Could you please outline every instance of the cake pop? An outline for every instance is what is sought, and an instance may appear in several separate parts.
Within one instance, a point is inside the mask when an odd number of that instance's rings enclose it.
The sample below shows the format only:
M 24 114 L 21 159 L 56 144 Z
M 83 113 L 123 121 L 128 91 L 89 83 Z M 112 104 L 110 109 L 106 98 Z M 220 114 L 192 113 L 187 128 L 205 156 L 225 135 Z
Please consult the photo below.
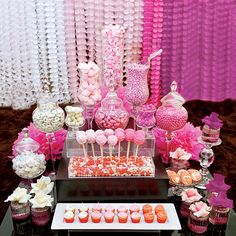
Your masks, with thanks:
M 124 142 L 125 136 L 125 134 L 123 129 L 120 129 L 123 131 L 119 131 L 115 133 L 116 136 L 118 140 L 118 157 L 120 161 L 120 145 L 123 140 Z
M 105 135 L 101 134 L 101 135 L 96 136 L 96 140 L 97 144 L 100 146 L 101 156 L 103 160 L 103 144 L 104 146 L 107 141 L 107 139 Z
M 111 135 L 114 135 L 114 131 L 111 129 L 105 129 L 104 132 L 105 136 L 107 137 Z
M 145 132 L 143 130 L 139 130 L 135 132 L 134 138 L 134 142 L 137 146 L 136 145 L 135 160 L 136 162 L 136 157 L 137 159 L 139 145 L 140 145 L 144 144 L 145 140 Z
M 115 129 L 114 133 L 115 131 L 115 135 L 117 132 L 123 132 L 124 134 L 124 129 L 120 128 L 116 128 L 118 129 Z
M 96 136 L 94 130 L 90 129 L 85 132 L 86 133 L 87 141 L 87 142 L 91 144 L 93 157 L 95 157 L 94 144 L 96 141 Z
M 109 145 L 109 152 L 111 158 L 112 156 L 112 150 L 117 143 L 118 140 L 116 136 L 114 135 L 110 135 L 109 137 L 108 135 L 107 141 Z
M 128 143 L 126 157 L 126 161 L 128 162 L 129 153 L 130 149 L 130 143 L 133 142 L 134 138 L 135 131 L 132 129 L 126 129 L 125 132 L 125 138 Z
M 100 135 L 104 135 L 104 131 L 102 130 L 96 130 L 95 132 L 96 136 Z
M 84 145 L 87 141 L 86 133 L 83 131 L 77 131 L 76 134 L 76 139 L 79 144 L 82 145 L 85 158 L 86 156 L 87 158 L 86 148 L 85 150 L 85 145 Z

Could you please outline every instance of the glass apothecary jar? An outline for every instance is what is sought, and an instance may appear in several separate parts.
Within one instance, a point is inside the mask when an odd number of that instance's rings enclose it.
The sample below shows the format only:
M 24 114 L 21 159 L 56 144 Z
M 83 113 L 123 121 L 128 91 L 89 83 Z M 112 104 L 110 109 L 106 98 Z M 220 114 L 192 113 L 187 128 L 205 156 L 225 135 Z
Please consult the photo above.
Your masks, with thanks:
M 18 221 L 24 221 L 28 219 L 30 215 L 30 207 L 29 202 L 24 203 L 20 203 L 15 201 L 12 201 L 10 204 L 11 211 L 13 220 Z
M 51 208 L 47 206 L 46 207 L 40 208 L 33 208 L 32 206 L 31 211 L 31 215 L 32 223 L 37 226 L 44 226 L 48 224 L 50 222 L 51 218 Z
M 129 120 L 129 116 L 128 112 L 124 108 L 122 100 L 119 98 L 115 92 L 109 92 L 106 97 L 102 100 L 101 105 L 101 106 L 97 111 L 95 115 L 95 121 L 99 128 L 102 129 L 112 129 L 114 130 L 118 128 L 125 128 L 127 125 Z
M 155 117 L 156 108 L 155 107 L 153 104 L 148 104 L 150 105 L 144 105 L 139 109 L 136 121 L 136 125 L 141 128 L 148 129 L 154 127 L 156 122 Z
M 71 130 L 75 130 L 81 127 L 85 124 L 85 120 L 83 116 L 83 113 L 84 109 L 78 105 L 73 105 L 75 106 L 66 106 L 65 111 L 66 111 L 66 115 L 65 124 L 69 127 L 73 129 Z
M 33 117 L 32 115 L 34 125 L 40 130 L 47 133 L 52 133 L 58 130 L 63 127 L 65 118 L 65 114 L 62 108 L 60 108 L 58 104 L 49 95 L 45 95 L 39 99 L 37 103 L 37 107 L 33 112 Z

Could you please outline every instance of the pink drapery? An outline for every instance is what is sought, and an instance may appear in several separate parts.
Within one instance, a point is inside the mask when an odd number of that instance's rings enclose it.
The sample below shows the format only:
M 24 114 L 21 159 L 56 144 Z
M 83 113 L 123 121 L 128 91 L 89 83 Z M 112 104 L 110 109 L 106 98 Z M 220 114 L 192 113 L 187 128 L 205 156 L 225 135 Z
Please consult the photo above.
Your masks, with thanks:
M 152 40 L 161 36 L 163 52 L 161 63 L 161 82 L 162 94 L 168 92 L 171 81 L 176 80 L 179 86 L 179 90 L 187 100 L 198 99 L 217 101 L 223 100 L 227 98 L 236 98 L 236 45 L 235 41 L 236 35 L 236 0 L 167 0 L 163 1 L 163 26 L 162 30 L 155 30 L 147 23 L 155 21 L 157 17 L 161 18 L 162 1 L 149 0 L 145 0 L 145 6 L 153 5 L 153 12 L 155 9 L 154 2 L 158 8 L 159 15 L 144 9 L 143 53 L 143 61 L 147 55 L 151 52 L 154 43 L 150 44 L 150 34 Z M 158 72 L 159 68 L 154 66 L 151 70 L 151 80 L 158 82 L 158 77 L 152 77 L 153 70 Z M 155 46 L 160 46 L 156 43 Z

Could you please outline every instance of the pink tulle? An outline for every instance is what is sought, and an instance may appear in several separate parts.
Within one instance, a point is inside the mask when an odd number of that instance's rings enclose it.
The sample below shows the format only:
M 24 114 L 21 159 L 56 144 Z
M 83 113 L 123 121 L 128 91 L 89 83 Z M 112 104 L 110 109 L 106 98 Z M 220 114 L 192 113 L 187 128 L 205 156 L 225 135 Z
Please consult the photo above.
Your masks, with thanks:
M 33 139 L 39 143 L 40 145 L 40 147 L 38 151 L 41 155 L 42 152 L 45 156 L 47 161 L 48 160 L 51 158 L 49 149 L 49 145 L 46 137 L 46 133 L 44 133 L 39 130 L 35 127 L 33 123 L 29 123 L 31 124 L 28 127 L 29 137 Z M 54 137 L 55 139 L 52 144 L 52 158 L 54 162 L 57 159 L 61 159 L 62 156 L 61 156 L 63 149 L 64 144 L 66 137 L 67 132 L 66 130 L 62 128 L 54 133 Z M 16 154 L 15 145 L 23 138 L 23 134 L 21 131 L 18 135 L 18 137 L 15 141 L 12 148 L 13 153 L 14 157 Z
M 201 132 L 200 127 L 195 127 L 190 123 L 188 122 L 183 128 L 174 132 L 174 136 L 173 140 L 171 144 L 171 151 L 174 151 L 179 147 L 183 148 L 185 151 L 192 154 L 192 156 L 190 159 L 194 160 L 198 160 L 199 158 L 199 154 L 203 146 L 202 144 L 198 143 L 198 139 L 201 135 Z M 162 160 L 165 163 L 169 163 L 169 159 L 166 154 L 166 147 L 167 147 L 166 143 L 166 139 L 165 134 L 167 132 L 159 128 L 155 128 L 154 131 L 156 138 L 156 147 L 158 150 L 159 154 L 161 154 Z

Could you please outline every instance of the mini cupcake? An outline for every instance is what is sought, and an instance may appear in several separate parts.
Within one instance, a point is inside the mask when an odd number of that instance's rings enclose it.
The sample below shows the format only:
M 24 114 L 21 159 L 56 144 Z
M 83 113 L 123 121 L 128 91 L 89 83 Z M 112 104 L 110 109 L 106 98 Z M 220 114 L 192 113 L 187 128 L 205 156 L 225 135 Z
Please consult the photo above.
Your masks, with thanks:
M 133 223 L 139 223 L 141 219 L 141 217 L 140 213 L 136 212 L 133 212 L 130 217 L 131 217 L 132 224 Z
M 111 205 L 107 205 L 105 208 L 105 212 L 111 212 L 115 213 L 115 208 Z
M 161 223 L 165 223 L 167 219 L 167 216 L 165 212 L 161 211 L 156 214 L 157 220 L 157 222 Z
M 164 206 L 160 204 L 158 204 L 154 209 L 156 215 L 158 212 L 165 212 Z
M 89 209 L 88 205 L 83 204 L 79 207 L 78 211 L 81 212 L 87 212 L 88 214 Z
M 106 223 L 112 223 L 114 220 L 114 213 L 111 211 L 107 211 L 106 213 L 105 211 L 104 218 Z
M 150 212 L 152 212 L 152 206 L 149 204 L 145 204 L 142 209 L 143 213 L 144 214 Z
M 146 213 L 144 215 L 144 219 L 146 223 L 153 223 L 154 219 L 154 214 L 151 212 Z
M 83 223 L 87 223 L 89 218 L 89 216 L 88 212 L 84 211 L 81 211 L 78 216 L 80 222 Z
M 67 223 L 73 223 L 74 221 L 74 213 L 71 211 L 66 211 L 64 215 L 64 221 Z
M 95 212 L 100 212 L 101 213 L 102 212 L 102 208 L 100 204 L 99 203 L 95 205 L 93 205 L 92 210 L 92 212 L 97 211 Z
M 117 211 L 118 213 L 123 212 L 127 213 L 128 211 L 127 207 L 123 206 L 119 206 L 117 209 Z
M 131 205 L 129 209 L 131 215 L 133 212 L 139 212 L 140 210 L 140 208 L 136 205 Z
M 119 223 L 127 223 L 128 218 L 128 214 L 125 212 L 119 212 L 118 215 L 118 219 Z
M 94 223 L 100 223 L 102 215 L 101 213 L 97 211 L 93 211 L 91 216 L 93 224 Z
M 67 206 L 65 210 L 65 212 L 70 211 L 74 213 L 75 213 L 75 207 L 71 206 Z

